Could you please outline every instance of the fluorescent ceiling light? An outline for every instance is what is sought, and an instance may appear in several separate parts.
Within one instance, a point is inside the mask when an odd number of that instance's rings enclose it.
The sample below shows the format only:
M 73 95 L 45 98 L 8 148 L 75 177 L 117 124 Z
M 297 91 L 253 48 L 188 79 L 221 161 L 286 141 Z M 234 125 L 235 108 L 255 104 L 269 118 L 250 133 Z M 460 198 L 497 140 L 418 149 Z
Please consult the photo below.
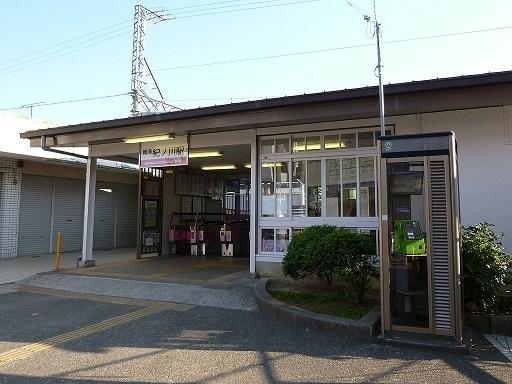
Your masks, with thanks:
M 112 193 L 112 189 L 108 188 L 100 188 L 99 190 L 104 192 L 111 193 Z
M 337 142 L 326 142 L 325 144 L 325 148 L 328 149 L 332 149 L 341 147 L 339 146 L 341 145 Z
M 248 164 L 244 165 L 244 167 L 250 169 L 251 168 L 251 164 Z
M 204 152 L 189 152 L 189 158 L 196 158 L 215 157 L 221 157 L 222 155 L 222 153 L 218 151 L 206 151 Z
M 268 162 L 266 163 L 262 163 L 262 167 L 265 168 L 271 168 L 275 166 L 278 167 L 283 167 L 283 163 L 277 162 L 278 163 Z
M 204 166 L 200 169 L 205 170 L 229 170 L 236 169 L 236 166 L 234 165 L 218 165 L 214 166 Z
M 168 134 L 163 134 L 165 135 L 144 136 L 140 137 L 124 138 L 123 141 L 128 144 L 136 143 L 140 143 L 156 141 L 161 141 L 165 140 L 174 139 L 174 135 Z

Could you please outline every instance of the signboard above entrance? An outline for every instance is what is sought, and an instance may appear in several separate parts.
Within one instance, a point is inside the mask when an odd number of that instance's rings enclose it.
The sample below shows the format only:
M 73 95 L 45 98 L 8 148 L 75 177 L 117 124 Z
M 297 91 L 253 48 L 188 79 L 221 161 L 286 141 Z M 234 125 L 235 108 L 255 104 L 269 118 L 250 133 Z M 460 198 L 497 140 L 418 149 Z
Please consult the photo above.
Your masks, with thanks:
M 159 167 L 180 166 L 188 165 L 188 136 L 176 136 L 174 139 L 161 141 L 146 142 L 140 144 L 140 167 L 143 168 Z

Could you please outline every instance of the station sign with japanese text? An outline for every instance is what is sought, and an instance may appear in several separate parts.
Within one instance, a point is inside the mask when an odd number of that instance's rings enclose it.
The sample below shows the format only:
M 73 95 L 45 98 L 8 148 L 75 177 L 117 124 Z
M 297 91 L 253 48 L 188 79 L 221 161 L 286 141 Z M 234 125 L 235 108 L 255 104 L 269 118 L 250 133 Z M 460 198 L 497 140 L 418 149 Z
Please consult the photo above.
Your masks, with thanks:
M 141 143 L 140 150 L 140 167 L 143 168 L 159 167 L 180 166 L 188 165 L 188 136 L 177 136 L 171 140 L 158 141 Z

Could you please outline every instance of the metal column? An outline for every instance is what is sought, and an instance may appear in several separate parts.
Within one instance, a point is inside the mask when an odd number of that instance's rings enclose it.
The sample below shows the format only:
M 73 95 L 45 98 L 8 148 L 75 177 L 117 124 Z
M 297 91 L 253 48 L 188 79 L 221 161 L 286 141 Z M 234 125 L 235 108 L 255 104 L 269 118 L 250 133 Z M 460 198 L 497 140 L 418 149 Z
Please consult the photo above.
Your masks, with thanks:
M 85 193 L 84 215 L 83 230 L 83 235 L 82 256 L 78 263 L 79 266 L 83 267 L 94 266 L 96 262 L 92 259 L 93 243 L 94 221 L 95 201 L 96 183 L 97 157 L 88 156 L 87 161 L 87 167 Z

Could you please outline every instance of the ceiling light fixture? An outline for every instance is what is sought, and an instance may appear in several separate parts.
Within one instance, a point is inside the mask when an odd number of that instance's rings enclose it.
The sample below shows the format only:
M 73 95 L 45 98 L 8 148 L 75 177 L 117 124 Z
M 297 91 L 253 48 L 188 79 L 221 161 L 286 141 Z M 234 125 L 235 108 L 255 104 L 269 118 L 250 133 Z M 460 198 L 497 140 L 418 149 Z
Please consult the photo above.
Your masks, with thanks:
M 189 152 L 189 158 L 197 158 L 216 157 L 220 157 L 223 155 L 222 152 L 218 151 L 206 151 L 204 152 Z
M 234 165 L 217 165 L 215 166 L 204 166 L 200 169 L 207 171 L 212 170 L 231 170 L 236 169 L 236 166 Z
M 128 144 L 139 143 L 158 141 L 168 140 L 170 139 L 174 139 L 174 134 L 162 134 L 164 135 L 144 136 L 140 137 L 124 138 L 123 141 Z

